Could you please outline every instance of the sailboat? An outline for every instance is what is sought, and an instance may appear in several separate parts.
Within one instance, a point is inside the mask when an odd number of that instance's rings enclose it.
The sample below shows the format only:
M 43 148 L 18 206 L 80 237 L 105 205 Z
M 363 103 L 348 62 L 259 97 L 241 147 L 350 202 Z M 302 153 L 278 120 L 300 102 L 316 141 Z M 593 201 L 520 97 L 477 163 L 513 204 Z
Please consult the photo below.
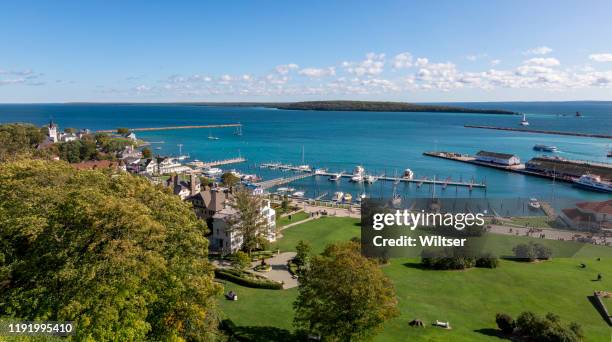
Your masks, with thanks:
M 236 128 L 235 133 L 234 131 L 234 135 L 238 136 L 242 136 L 243 135 L 242 130 L 242 126 L 240 123 Z
M 299 164 L 298 169 L 302 171 L 309 172 L 311 171 L 311 167 L 309 165 L 305 164 L 304 159 L 304 147 L 302 144 L 302 165 L 300 165 Z
M 521 126 L 528 126 L 529 124 L 529 123 L 526 118 L 526 115 L 523 113 L 522 119 L 520 123 Z
M 212 135 L 212 132 L 209 128 L 209 134 L 208 139 L 211 140 L 219 140 L 219 138 Z

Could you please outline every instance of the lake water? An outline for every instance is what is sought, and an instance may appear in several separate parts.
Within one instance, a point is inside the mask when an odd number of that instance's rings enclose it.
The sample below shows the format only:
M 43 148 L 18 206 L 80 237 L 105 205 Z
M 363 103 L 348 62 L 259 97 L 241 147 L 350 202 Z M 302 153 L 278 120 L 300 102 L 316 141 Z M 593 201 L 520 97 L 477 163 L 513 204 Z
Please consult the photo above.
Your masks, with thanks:
M 20 105 L 0 105 L 0 122 L 30 122 L 42 126 L 51 118 L 63 128 L 113 129 L 119 127 L 144 127 L 215 124 L 240 122 L 244 125 L 242 137 L 234 135 L 234 128 L 216 129 L 211 131 L 220 140 L 208 140 L 209 130 L 202 129 L 138 132 L 140 138 L 153 142 L 154 152 L 165 155 L 178 155 L 178 143 L 192 158 L 205 161 L 230 158 L 240 155 L 248 159 L 247 163 L 225 166 L 249 173 L 255 173 L 266 179 L 289 175 L 280 171 L 261 169 L 256 165 L 265 162 L 301 163 L 303 146 L 305 163 L 315 167 L 324 167 L 334 171 L 351 172 L 356 165 L 363 165 L 369 173 L 392 175 L 410 167 L 415 173 L 415 178 L 428 177 L 486 181 L 488 191 L 448 188 L 444 191 L 439 187 L 434 191 L 443 196 L 537 197 L 542 198 L 553 196 L 592 199 L 606 199 L 611 196 L 577 189 L 568 184 L 558 182 L 553 186 L 552 181 L 466 164 L 423 156 L 424 151 L 440 150 L 474 154 L 481 149 L 515 154 L 525 161 L 540 153 L 532 150 L 534 144 L 556 145 L 561 151 L 558 155 L 565 158 L 611 162 L 605 155 L 611 140 L 591 138 L 533 134 L 464 128 L 465 123 L 519 128 L 520 117 L 499 115 L 436 113 L 338 112 L 290 111 L 261 108 L 144 104 L 42 104 Z M 612 102 L 581 102 L 553 103 L 539 102 L 535 103 L 478 103 L 456 104 L 478 108 L 494 108 L 525 112 L 533 129 L 612 134 Z M 349 192 L 355 196 L 364 191 L 373 197 L 388 196 L 394 191 L 391 182 L 377 182 L 372 185 L 356 185 L 344 180 L 338 183 L 329 182 L 327 177 L 310 177 L 291 184 L 294 189 L 304 191 L 312 197 L 337 191 Z M 433 190 L 430 186 L 400 184 L 395 190 L 404 196 L 429 196 Z M 584 114 L 580 119 L 574 116 L 576 110 Z

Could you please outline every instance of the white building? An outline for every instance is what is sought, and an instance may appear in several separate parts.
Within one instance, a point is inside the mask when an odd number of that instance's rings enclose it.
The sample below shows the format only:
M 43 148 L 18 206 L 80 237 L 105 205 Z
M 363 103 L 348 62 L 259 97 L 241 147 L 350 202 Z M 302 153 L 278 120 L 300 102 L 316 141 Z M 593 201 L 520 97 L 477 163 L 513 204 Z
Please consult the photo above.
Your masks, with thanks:
M 180 163 L 175 160 L 175 159 L 167 157 L 157 158 L 158 168 L 158 173 L 161 174 L 177 173 L 184 172 L 191 169 L 184 166 Z
M 140 165 L 139 172 L 143 174 L 150 175 L 157 174 L 159 169 L 158 168 L 158 164 L 155 158 L 151 159 L 148 159 L 141 161 Z
M 212 229 L 212 234 L 210 238 L 210 246 L 211 250 L 219 252 L 223 254 L 229 254 L 234 253 L 241 249 L 243 242 L 243 237 L 238 231 L 230 229 L 228 222 L 229 219 L 235 219 L 239 213 L 234 209 L 230 207 L 226 207 L 213 216 Z M 275 222 L 276 218 L 275 214 L 275 210 L 271 208 L 269 200 L 263 200 L 263 207 L 261 208 L 261 212 L 267 224 L 266 231 L 264 232 L 266 239 L 270 242 L 276 241 L 276 226 Z
M 493 152 L 485 151 L 479 151 L 476 155 L 476 160 L 478 161 L 497 164 L 509 166 L 516 165 L 520 165 L 520 159 L 518 156 L 510 154 Z
M 58 131 L 58 127 L 51 119 L 47 127 L 48 131 L 49 142 L 50 141 L 54 143 L 55 143 L 59 141 Z

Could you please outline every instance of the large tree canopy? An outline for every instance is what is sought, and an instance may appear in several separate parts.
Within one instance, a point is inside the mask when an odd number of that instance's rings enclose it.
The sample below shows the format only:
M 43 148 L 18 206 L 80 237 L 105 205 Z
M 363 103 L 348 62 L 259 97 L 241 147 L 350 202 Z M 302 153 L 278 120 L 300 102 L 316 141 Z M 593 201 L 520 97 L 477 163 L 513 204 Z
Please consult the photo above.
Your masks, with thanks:
M 213 270 L 207 258 L 206 227 L 196 217 L 187 204 L 160 187 L 155 187 L 144 179 L 126 174 L 112 174 L 108 171 L 76 171 L 66 163 L 35 160 L 20 160 L 0 165 L 0 316 L 34 320 L 74 320 L 78 340 L 215 340 L 217 320 L 214 304 L 220 289 L 213 281 Z
M 398 315 L 397 300 L 392 282 L 383 274 L 377 263 L 362 256 L 359 252 L 359 245 L 354 242 L 346 242 L 328 246 L 323 254 L 312 259 L 306 270 L 302 272 L 300 277 L 299 294 L 294 304 L 295 312 L 294 322 L 297 327 L 305 329 L 310 332 L 320 333 L 324 341 L 355 341 L 369 338 L 381 327 L 384 321 Z

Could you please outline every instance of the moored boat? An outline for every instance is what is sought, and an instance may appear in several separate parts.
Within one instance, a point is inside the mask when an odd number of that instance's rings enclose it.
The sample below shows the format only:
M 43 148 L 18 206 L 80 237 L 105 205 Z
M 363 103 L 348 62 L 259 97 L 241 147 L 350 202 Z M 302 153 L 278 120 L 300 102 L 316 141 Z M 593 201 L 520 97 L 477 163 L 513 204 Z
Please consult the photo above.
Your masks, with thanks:
M 574 183 L 576 186 L 595 191 L 601 192 L 605 192 L 609 193 L 612 192 L 612 183 L 608 181 L 602 180 L 600 176 L 591 174 L 586 174 L 574 180 Z
M 414 176 L 414 172 L 410 169 L 408 168 L 404 170 L 404 173 L 402 177 L 404 179 L 412 180 Z
M 335 192 L 333 197 L 332 200 L 333 201 L 337 202 L 341 201 L 344 195 L 344 193 L 342 192 Z
M 550 145 L 536 144 L 535 146 L 534 144 L 533 150 L 538 151 L 548 152 L 552 152 L 554 153 L 559 151 L 557 147 L 552 145 Z
M 348 202 L 347 203 L 352 201 L 352 195 L 350 193 L 346 193 L 342 198 L 344 202 Z
M 526 118 L 526 115 L 523 113 L 521 122 L 520 123 L 521 126 L 528 126 L 529 124 L 529 123 Z
M 539 202 L 536 198 L 530 198 L 529 203 L 529 208 L 535 210 L 539 210 L 541 208 L 541 204 Z

